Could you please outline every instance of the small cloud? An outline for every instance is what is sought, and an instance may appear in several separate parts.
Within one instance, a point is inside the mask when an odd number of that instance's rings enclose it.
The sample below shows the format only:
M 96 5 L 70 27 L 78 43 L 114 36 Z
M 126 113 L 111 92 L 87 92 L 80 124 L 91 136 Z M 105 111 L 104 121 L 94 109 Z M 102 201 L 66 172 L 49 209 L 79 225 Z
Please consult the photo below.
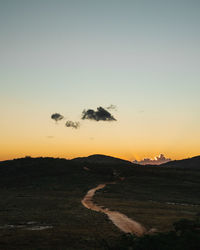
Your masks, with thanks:
M 58 113 L 55 113 L 51 115 L 51 119 L 55 120 L 57 122 L 63 119 L 65 117 L 63 116 L 62 115 Z
M 117 111 L 117 106 L 112 104 L 105 109 L 110 110 L 112 110 Z
M 139 161 L 136 160 L 132 162 L 134 163 L 142 165 L 158 165 L 171 161 L 171 159 L 170 158 L 166 158 L 163 154 L 158 155 L 160 156 L 153 158 L 155 159 L 145 158 L 143 160 Z
M 91 109 L 85 110 L 82 112 L 82 119 L 85 120 L 85 119 L 97 121 L 116 121 L 116 120 L 111 114 L 111 113 L 102 107 L 98 107 L 97 110 L 97 111 Z
M 55 136 L 46 136 L 46 138 L 51 139 L 55 138 L 53 137 Z
M 78 129 L 80 127 L 80 123 L 79 122 L 75 122 L 71 121 L 68 120 L 65 124 L 66 127 L 70 127 L 76 129 Z
M 144 113 L 145 111 L 144 110 L 140 110 L 139 113 Z

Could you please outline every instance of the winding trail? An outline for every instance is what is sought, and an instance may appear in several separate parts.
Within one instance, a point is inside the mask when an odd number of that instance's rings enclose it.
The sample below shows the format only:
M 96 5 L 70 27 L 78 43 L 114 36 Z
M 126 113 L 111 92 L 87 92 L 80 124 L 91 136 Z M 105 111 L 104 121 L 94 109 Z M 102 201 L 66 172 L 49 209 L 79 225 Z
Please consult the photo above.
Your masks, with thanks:
M 109 183 L 105 184 L 101 184 L 96 187 L 88 191 L 84 198 L 83 198 L 81 202 L 82 202 L 83 206 L 94 211 L 101 212 L 107 215 L 108 217 L 113 223 L 115 225 L 122 231 L 125 233 L 129 233 L 134 234 L 138 236 L 140 236 L 144 235 L 147 231 L 145 227 L 144 227 L 139 223 L 129 218 L 125 215 L 116 211 L 111 211 L 107 208 L 103 208 L 103 207 L 93 203 L 92 199 L 95 194 L 96 191 L 100 189 L 102 189 L 108 184 L 115 184 L 113 183 Z

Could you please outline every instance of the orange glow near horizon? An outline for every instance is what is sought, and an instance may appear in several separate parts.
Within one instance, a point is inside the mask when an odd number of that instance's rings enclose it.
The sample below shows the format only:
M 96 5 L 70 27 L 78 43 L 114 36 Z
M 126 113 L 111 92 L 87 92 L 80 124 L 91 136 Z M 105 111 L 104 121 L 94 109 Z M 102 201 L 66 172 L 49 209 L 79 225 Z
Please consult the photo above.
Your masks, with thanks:
M 144 149 L 143 152 L 141 148 L 137 149 L 135 148 L 131 150 L 123 148 L 123 146 L 118 148 L 113 145 L 112 147 L 109 145 L 106 147 L 102 145 L 90 145 L 82 144 L 78 146 L 77 144 L 71 145 L 67 145 L 63 144 L 58 147 L 55 143 L 50 142 L 39 145 L 35 144 L 23 145 L 11 145 L 13 146 L 7 145 L 1 152 L 0 161 L 12 159 L 17 158 L 22 158 L 26 156 L 37 157 L 46 157 L 63 158 L 70 159 L 78 157 L 85 157 L 94 154 L 102 154 L 111 156 L 131 161 L 136 160 L 140 161 L 146 158 L 154 159 L 162 152 L 167 158 L 171 158 L 172 160 L 176 160 L 188 158 L 199 155 L 198 150 L 194 148 L 190 153 L 186 150 L 182 149 L 180 153 L 172 153 L 168 150 L 160 150 L 156 147 L 155 150 L 149 151 Z
M 8 117 L 6 123 L 4 120 L 4 133 L 1 137 L 1 142 L 0 161 L 28 156 L 37 157 L 57 157 L 70 159 L 73 158 L 95 154 L 103 154 L 124 159 L 131 161 L 136 160 L 141 160 L 145 158 L 153 158 L 163 153 L 167 158 L 176 159 L 183 159 L 199 155 L 199 140 L 197 140 L 197 130 L 191 130 L 183 137 L 178 125 L 173 124 L 173 128 L 169 126 L 169 121 L 167 124 L 163 123 L 160 127 L 153 123 L 148 125 L 148 130 L 146 130 L 146 122 L 136 121 L 128 122 L 135 125 L 133 131 L 132 125 L 128 125 L 124 122 L 107 123 L 99 122 L 86 122 L 82 124 L 81 128 L 76 130 L 63 126 L 63 123 L 56 124 L 50 119 L 41 116 L 39 124 L 35 123 L 34 118 L 30 117 L 28 121 L 22 117 L 14 127 L 12 125 L 12 118 Z M 163 130 L 169 131 L 164 135 Z
M 184 132 L 183 125 L 181 130 L 178 124 L 173 124 L 172 121 L 164 122 L 160 121 L 156 124 L 147 117 L 147 121 L 135 120 L 129 121 L 128 124 L 119 120 L 127 120 L 122 116 L 118 116 L 119 121 L 109 123 L 85 121 L 79 129 L 66 128 L 62 122 L 55 124 L 50 118 L 40 115 L 39 119 L 39 123 L 35 123 L 35 117 L 30 116 L 28 120 L 23 116 L 19 117 L 14 127 L 12 121 L 14 117 L 9 117 L 4 121 L 0 144 L 1 149 L 0 156 L 0 161 L 16 158 L 24 157 L 28 155 L 34 157 L 57 157 L 70 159 L 77 157 L 86 156 L 94 154 L 103 154 L 128 160 L 141 160 L 145 158 L 153 158 L 162 153 L 168 158 L 175 159 L 182 159 L 200 155 L 199 149 L 200 143 L 197 135 L 199 132 L 198 128 L 191 130 L 183 137 Z M 148 131 L 146 125 L 148 121 Z M 164 134 L 163 131 L 169 131 Z

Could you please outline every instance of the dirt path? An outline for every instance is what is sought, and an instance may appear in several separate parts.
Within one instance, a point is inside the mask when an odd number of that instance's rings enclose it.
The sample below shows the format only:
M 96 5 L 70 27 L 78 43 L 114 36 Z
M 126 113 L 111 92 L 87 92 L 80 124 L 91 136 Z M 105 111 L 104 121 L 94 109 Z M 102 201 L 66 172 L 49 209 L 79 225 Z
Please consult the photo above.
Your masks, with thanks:
M 83 206 L 84 206 L 89 209 L 106 214 L 113 223 L 115 225 L 122 231 L 125 233 L 129 233 L 134 234 L 138 236 L 141 236 L 147 232 L 147 230 L 139 223 L 129 218 L 125 215 L 116 211 L 111 211 L 107 208 L 103 208 L 103 207 L 93 203 L 92 199 L 95 194 L 96 191 L 100 189 L 102 189 L 108 184 L 101 184 L 97 186 L 97 187 L 90 190 L 87 193 L 81 202 L 82 202 Z M 113 183 L 107 183 L 110 184 L 115 184 Z

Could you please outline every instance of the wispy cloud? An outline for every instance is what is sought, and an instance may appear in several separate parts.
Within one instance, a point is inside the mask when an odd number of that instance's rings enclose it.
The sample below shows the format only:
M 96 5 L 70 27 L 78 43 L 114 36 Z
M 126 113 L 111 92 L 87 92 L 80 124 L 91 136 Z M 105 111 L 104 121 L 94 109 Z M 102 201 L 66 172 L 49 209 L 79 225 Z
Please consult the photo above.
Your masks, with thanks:
M 53 137 L 55 136 L 46 136 L 46 138 L 51 139 L 55 138 Z
M 110 110 L 112 110 L 117 111 L 117 106 L 112 104 L 105 109 Z
M 84 110 L 82 113 L 82 119 L 84 120 L 89 119 L 87 120 L 102 121 L 116 121 L 116 119 L 111 114 L 109 111 L 102 107 L 98 107 L 96 111 L 92 109 Z
M 160 156 L 153 158 L 155 159 L 145 158 L 143 160 L 139 161 L 135 160 L 133 163 L 139 164 L 142 165 L 158 165 L 171 161 L 171 159 L 170 158 L 166 158 L 163 154 L 158 155 Z

